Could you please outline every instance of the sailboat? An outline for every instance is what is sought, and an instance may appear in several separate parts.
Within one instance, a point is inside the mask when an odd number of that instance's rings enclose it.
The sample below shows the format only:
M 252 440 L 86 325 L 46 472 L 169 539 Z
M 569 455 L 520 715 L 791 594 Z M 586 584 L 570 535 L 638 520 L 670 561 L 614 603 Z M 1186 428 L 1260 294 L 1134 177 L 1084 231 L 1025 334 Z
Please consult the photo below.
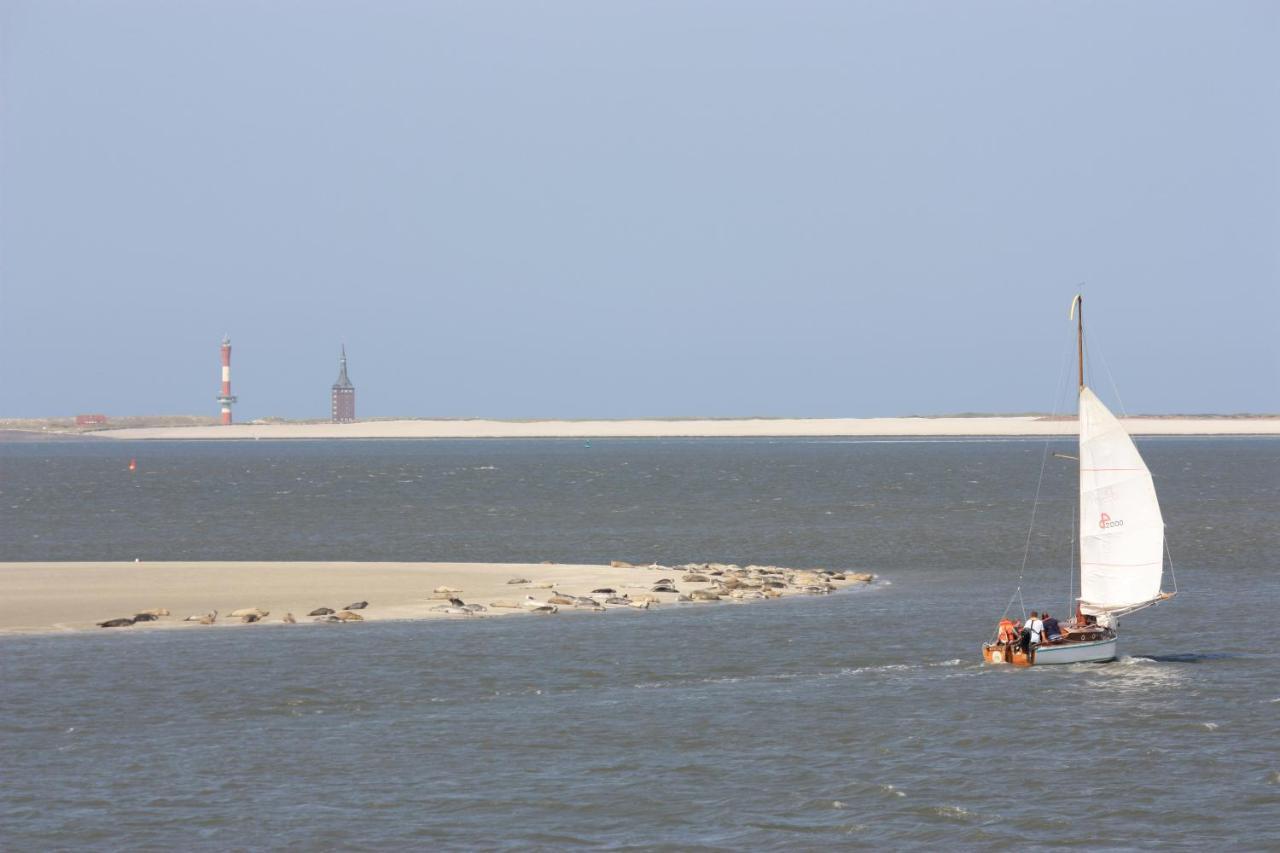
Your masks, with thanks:
M 1071 318 L 1077 320 L 1079 454 L 1079 520 L 1080 594 L 1072 621 L 1061 624 L 1062 640 L 1036 645 L 1028 656 L 1014 643 L 989 642 L 983 645 L 984 659 L 990 663 L 1009 663 L 1022 666 L 1112 661 L 1117 656 L 1118 618 L 1172 598 L 1175 592 L 1161 592 L 1165 546 L 1164 523 L 1151 474 L 1124 427 L 1084 382 L 1082 297 L 1078 294 L 1072 302 Z

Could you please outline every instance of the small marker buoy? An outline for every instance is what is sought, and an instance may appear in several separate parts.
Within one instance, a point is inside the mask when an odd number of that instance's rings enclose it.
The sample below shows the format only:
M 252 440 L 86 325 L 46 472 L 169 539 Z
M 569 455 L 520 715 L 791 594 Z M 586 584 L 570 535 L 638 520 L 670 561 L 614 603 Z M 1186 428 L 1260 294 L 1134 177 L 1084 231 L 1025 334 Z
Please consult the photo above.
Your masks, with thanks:
M 136 458 L 131 458 L 128 466 L 128 470 L 132 472 L 136 471 L 137 467 Z

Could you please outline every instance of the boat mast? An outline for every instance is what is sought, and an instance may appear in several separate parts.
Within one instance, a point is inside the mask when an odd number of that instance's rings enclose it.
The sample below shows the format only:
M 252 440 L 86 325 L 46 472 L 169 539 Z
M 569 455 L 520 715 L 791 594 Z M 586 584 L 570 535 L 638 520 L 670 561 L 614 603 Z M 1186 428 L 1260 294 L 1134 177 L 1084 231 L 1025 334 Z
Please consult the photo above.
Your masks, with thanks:
M 1078 396 L 1084 389 L 1083 348 L 1083 326 L 1082 322 L 1083 310 L 1082 294 L 1077 294 L 1073 302 L 1072 310 L 1077 320 L 1078 389 Z M 1085 620 L 1077 598 L 1074 620 L 1077 624 L 1083 624 Z M 1080 555 L 1081 591 L 1083 584 L 1083 544 Z M 1083 531 L 1083 520 L 1082 517 L 1080 530 Z M 1082 503 L 1078 511 L 1083 511 Z M 1083 459 L 1083 453 L 1080 453 L 1080 458 Z M 1078 420 L 1079 418 L 1079 405 L 1078 407 Z
M 1082 295 L 1078 293 L 1075 299 L 1075 304 L 1077 323 L 1077 344 L 1078 366 L 1078 390 L 1083 390 L 1084 386 L 1083 351 L 1083 339 L 1082 322 L 1083 308 Z

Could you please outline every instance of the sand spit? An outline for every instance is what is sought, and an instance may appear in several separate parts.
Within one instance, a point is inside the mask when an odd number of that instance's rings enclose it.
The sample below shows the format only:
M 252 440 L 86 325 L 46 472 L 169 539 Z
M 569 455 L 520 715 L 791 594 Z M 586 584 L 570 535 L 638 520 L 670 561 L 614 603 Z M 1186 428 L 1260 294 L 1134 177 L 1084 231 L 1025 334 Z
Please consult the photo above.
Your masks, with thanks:
M 383 438 L 524 438 L 837 437 L 1044 436 L 1077 434 L 1076 420 L 1032 417 L 911 417 L 855 419 L 748 419 L 575 421 L 413 420 L 370 421 L 347 424 L 237 424 L 233 425 L 110 429 L 91 434 L 114 439 L 189 440 Z M 1280 435 L 1280 417 L 1152 417 L 1123 419 L 1128 432 L 1137 435 Z
M 86 562 L 0 563 L 0 632 L 22 634 L 90 630 L 132 631 L 303 623 L 435 618 L 471 619 L 505 615 L 559 616 L 570 613 L 600 613 L 614 609 L 633 611 L 676 605 L 703 606 L 804 594 L 817 595 L 872 582 L 874 574 L 835 570 L 705 564 L 635 566 L 620 560 L 607 565 L 442 563 L 185 562 Z M 132 620 L 145 613 L 136 623 L 106 630 L 97 626 L 109 620 Z

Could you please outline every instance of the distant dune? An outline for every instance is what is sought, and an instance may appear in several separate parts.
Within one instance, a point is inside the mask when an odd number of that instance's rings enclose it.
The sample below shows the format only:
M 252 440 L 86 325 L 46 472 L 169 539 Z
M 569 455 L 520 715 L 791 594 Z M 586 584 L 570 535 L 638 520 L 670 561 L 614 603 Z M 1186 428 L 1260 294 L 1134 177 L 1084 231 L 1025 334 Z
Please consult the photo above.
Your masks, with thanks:
M 91 435 L 122 440 L 244 440 L 267 439 L 554 438 L 709 437 L 902 437 L 1075 435 L 1077 423 L 1073 417 L 966 416 L 846 419 L 789 419 L 783 418 L 588 420 L 424 420 L 373 420 L 347 424 L 282 422 L 237 424 L 229 426 L 158 426 L 95 430 Z M 1125 419 L 1126 428 L 1135 435 L 1280 435 L 1280 416 L 1158 416 Z

